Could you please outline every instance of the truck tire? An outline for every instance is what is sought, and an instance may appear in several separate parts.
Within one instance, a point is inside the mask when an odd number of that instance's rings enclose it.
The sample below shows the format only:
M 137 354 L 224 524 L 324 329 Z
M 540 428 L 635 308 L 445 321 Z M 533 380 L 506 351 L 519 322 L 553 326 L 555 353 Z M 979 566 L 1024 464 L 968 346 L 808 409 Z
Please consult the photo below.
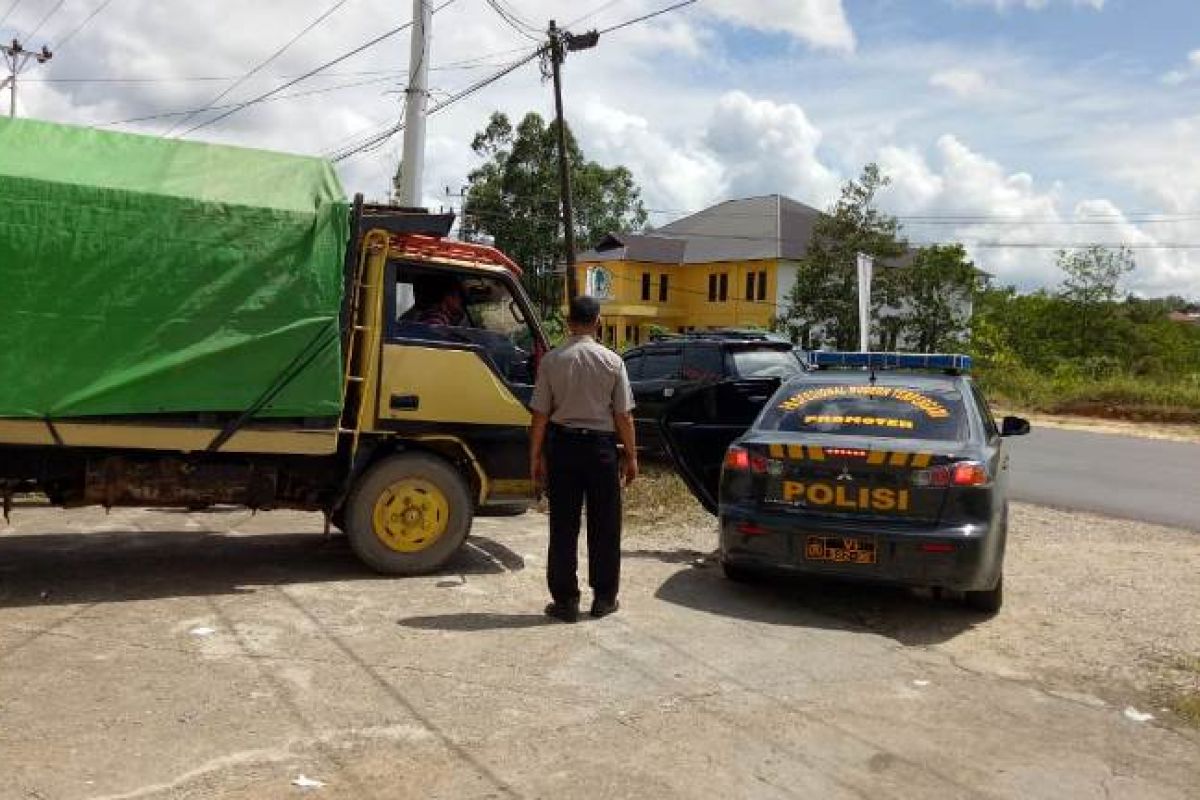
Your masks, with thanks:
M 393 575 L 418 575 L 438 570 L 458 552 L 470 531 L 474 504 L 467 483 L 458 471 L 445 460 L 428 454 L 410 453 L 387 458 L 374 466 L 359 480 L 346 505 L 347 532 L 352 548 L 362 561 L 378 572 Z

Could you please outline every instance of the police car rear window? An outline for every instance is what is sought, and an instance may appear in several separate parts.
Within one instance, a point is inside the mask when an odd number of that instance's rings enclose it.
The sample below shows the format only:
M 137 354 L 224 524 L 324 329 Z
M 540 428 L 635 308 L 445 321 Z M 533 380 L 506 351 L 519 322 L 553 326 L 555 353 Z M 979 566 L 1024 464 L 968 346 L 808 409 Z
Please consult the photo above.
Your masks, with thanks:
M 960 441 L 966 438 L 968 429 L 963 397 L 957 389 L 838 383 L 816 384 L 807 383 L 780 391 L 765 410 L 758 426 L 760 430 L 802 433 L 812 433 L 870 437 Z

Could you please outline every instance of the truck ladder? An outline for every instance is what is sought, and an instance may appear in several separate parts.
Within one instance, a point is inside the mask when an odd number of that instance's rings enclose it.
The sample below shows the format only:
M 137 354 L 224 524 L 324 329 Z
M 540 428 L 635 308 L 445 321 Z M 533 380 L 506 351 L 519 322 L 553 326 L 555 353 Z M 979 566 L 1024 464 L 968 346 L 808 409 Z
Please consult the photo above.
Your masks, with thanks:
M 372 256 L 388 246 L 388 235 L 382 231 L 372 231 L 363 240 L 350 288 L 349 325 L 343 369 L 342 414 L 339 425 L 339 435 L 350 436 L 349 467 L 353 470 L 364 423 L 363 418 L 367 408 L 368 392 L 377 364 L 378 310 L 364 307 L 364 294 L 370 297 L 369 290 L 382 280 L 382 274 L 368 274 Z

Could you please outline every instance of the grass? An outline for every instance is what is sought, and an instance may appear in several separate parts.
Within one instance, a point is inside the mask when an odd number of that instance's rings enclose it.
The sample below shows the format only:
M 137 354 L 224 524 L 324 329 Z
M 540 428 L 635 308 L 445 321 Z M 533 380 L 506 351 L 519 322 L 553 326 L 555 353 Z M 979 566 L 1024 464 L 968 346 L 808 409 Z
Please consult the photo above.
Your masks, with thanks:
M 1183 376 L 1175 380 L 1122 376 L 1099 378 L 1082 377 L 1077 374 L 1046 374 L 1022 367 L 981 371 L 977 376 L 993 402 L 1020 410 L 1056 414 L 1067 414 L 1144 422 L 1200 424 L 1200 382 L 1195 375 Z
M 625 497 L 625 523 L 632 532 L 644 534 L 678 532 L 681 528 L 710 527 L 715 523 L 713 517 L 705 511 L 676 473 L 667 466 L 650 463 L 642 464 L 642 471 L 638 478 L 629 488 Z

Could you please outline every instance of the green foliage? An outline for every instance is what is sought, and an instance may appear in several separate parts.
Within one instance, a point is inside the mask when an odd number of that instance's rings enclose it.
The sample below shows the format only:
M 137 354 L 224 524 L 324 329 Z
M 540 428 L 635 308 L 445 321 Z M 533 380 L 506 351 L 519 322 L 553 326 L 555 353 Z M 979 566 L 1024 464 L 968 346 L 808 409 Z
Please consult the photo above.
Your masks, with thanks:
M 1057 264 L 1065 275 L 1058 294 L 1068 305 L 1069 317 L 1074 333 L 1074 355 L 1081 358 L 1098 349 L 1106 349 L 1118 332 L 1113 324 L 1116 318 L 1115 305 L 1120 279 L 1136 268 L 1131 251 L 1124 247 L 1114 248 L 1095 245 L 1070 251 L 1059 251 Z
M 936 352 L 958 349 L 969 330 L 971 302 L 987 286 L 987 279 L 967 257 L 964 249 L 960 244 L 928 246 L 919 250 L 910 266 L 895 270 L 896 292 L 900 301 L 899 330 L 907 334 L 915 350 L 922 352 Z
M 1117 300 L 1117 283 L 1132 263 L 1127 253 L 1090 249 L 1071 255 L 1063 285 L 1056 292 L 1042 291 L 1021 295 L 1012 288 L 986 289 L 977 298 L 971 334 L 971 350 L 979 366 L 978 373 L 986 388 L 999 400 L 1025 409 L 1177 421 L 1200 421 L 1200 327 L 1170 321 L 1168 313 L 1188 306 L 1182 298 Z
M 873 163 L 866 166 L 858 180 L 850 180 L 842 187 L 840 199 L 817 221 L 805 258 L 799 263 L 796 283 L 777 324 L 805 347 L 813 347 L 812 334 L 814 327 L 823 326 L 826 338 L 831 339 L 839 349 L 856 349 L 858 344 L 857 253 L 864 253 L 883 261 L 901 256 L 906 246 L 897 238 L 898 226 L 896 219 L 879 211 L 876 206 L 876 195 L 890 182 Z M 896 302 L 895 270 L 877 269 L 872 295 L 875 309 Z
M 485 129 L 475 136 L 471 148 L 486 161 L 468 176 L 469 188 L 464 202 L 462 236 L 470 241 L 489 234 L 497 246 L 524 267 L 526 286 L 544 315 L 561 304 L 562 288 L 554 267 L 563 260 L 564 246 L 559 223 L 559 183 L 556 122 L 547 123 L 538 113 L 528 113 L 515 129 L 504 113 L 494 112 Z M 577 243 L 582 248 L 593 246 L 608 232 L 640 229 L 648 217 L 640 199 L 640 191 L 627 167 L 619 166 L 611 168 L 586 160 L 568 126 L 566 133 L 568 160 L 571 173 Z

